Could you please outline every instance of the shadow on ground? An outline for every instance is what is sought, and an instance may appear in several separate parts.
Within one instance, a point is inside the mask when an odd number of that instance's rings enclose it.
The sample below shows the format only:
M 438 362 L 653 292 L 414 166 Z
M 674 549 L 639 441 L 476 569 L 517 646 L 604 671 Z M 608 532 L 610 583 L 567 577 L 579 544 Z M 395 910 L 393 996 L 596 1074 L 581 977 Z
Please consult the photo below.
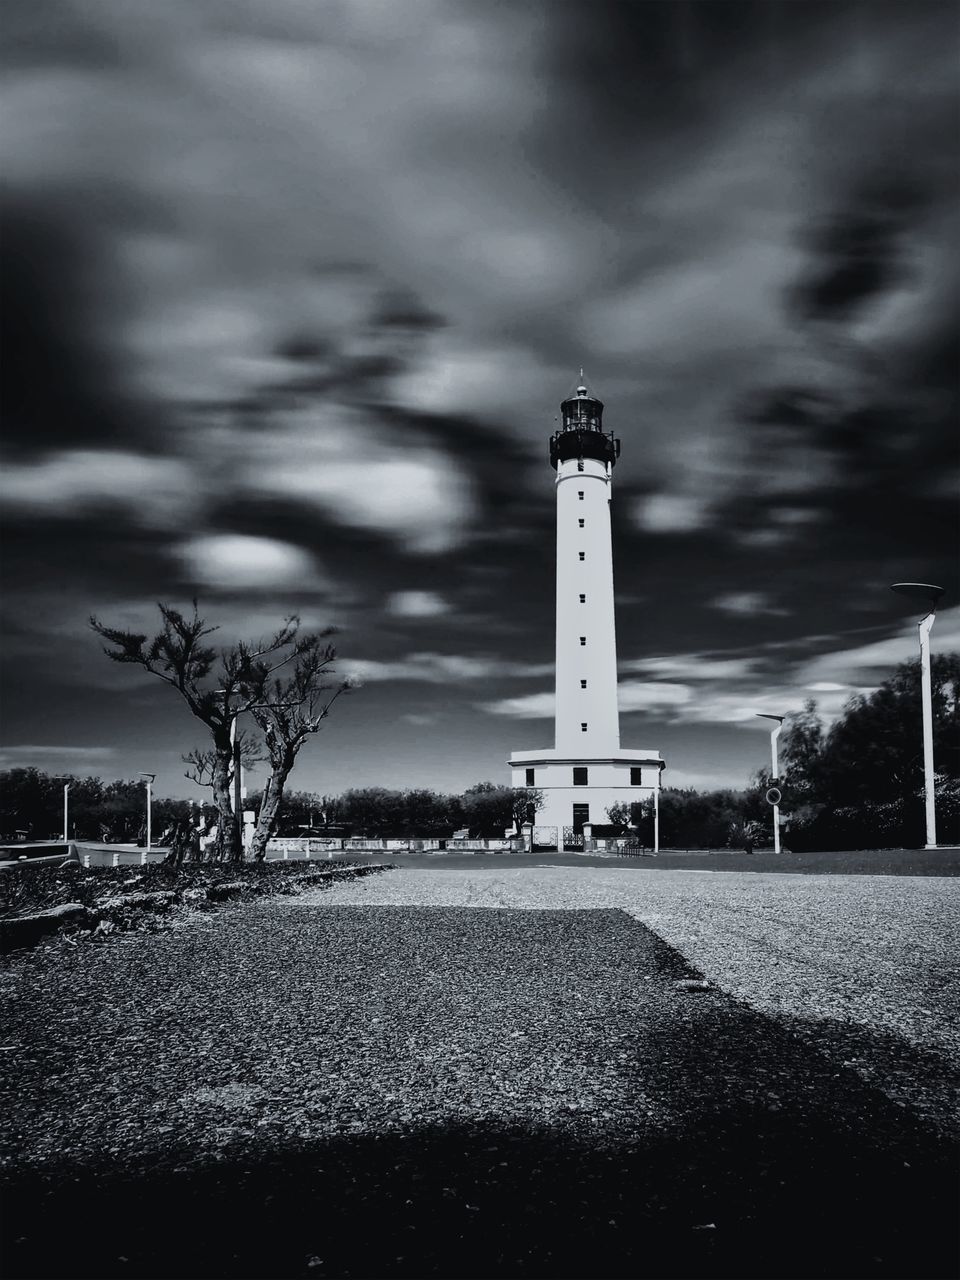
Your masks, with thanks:
M 66 1168 L 21 1182 L 5 1198 L 7 1277 L 213 1277 L 384 1276 L 944 1277 L 956 1274 L 955 1159 L 932 1138 L 920 1149 L 913 1131 L 891 1146 L 887 1131 L 881 1149 L 866 1129 L 835 1128 L 827 1098 L 799 1133 L 791 1116 L 746 1107 L 715 1114 L 692 1129 L 632 1148 L 624 1142 L 606 1149 L 575 1139 L 499 1128 L 437 1129 L 396 1136 L 366 1136 L 283 1151 L 241 1152 L 197 1169 L 195 1152 L 167 1153 L 165 1164 L 131 1173 Z
M 38 1150 L 8 1175 L 3 1228 L 7 1278 L 370 1277 L 591 1277 L 937 1278 L 957 1275 L 956 1150 L 939 1131 L 879 1089 L 895 1071 L 908 1084 L 923 1066 L 933 1100 L 941 1099 L 946 1067 L 893 1038 L 764 1016 L 703 985 L 681 955 L 625 913 L 401 908 L 269 909 L 261 904 L 216 933 L 149 939 L 124 953 L 124 983 L 104 988 L 117 971 L 118 950 L 25 961 L 35 998 L 21 1033 L 49 1074 L 19 1077 L 7 1114 L 9 1136 L 33 1134 L 72 1106 L 99 1158 L 48 1157 L 38 1172 Z M 550 1122 L 520 1127 L 479 1120 L 313 1139 L 288 1138 L 256 1124 L 207 1152 L 148 1117 L 177 1115 L 173 1101 L 192 1084 L 236 1078 L 238 1045 L 254 1050 L 261 1021 L 283 1052 L 283 1076 L 307 1091 L 318 1051 L 306 1030 L 324 1025 L 319 1013 L 347 990 L 353 1000 L 340 1027 L 349 1027 L 390 980 L 390 1008 L 400 1023 L 435 1016 L 431 1045 L 481 1016 L 495 981 L 505 1027 L 565 991 L 567 1002 L 542 1022 L 534 1053 L 569 1046 L 589 1082 L 614 1075 L 592 1103 L 581 1088 Z M 144 1056 L 128 1065 L 130 1089 L 96 1096 L 88 1120 L 90 1036 L 101 1037 L 103 1068 L 118 1077 L 132 1050 L 109 1045 L 119 1026 Z M 454 956 L 457 1000 L 447 1009 L 423 976 Z M 135 1148 L 116 1146 L 107 1118 L 121 1107 L 142 1121 Z M 220 1053 L 168 1032 L 174 1009 L 178 1025 L 215 1027 Z M 375 1065 L 399 1079 L 416 1068 L 392 1052 Z M 346 1093 L 364 1087 L 347 1052 L 340 1067 Z M 230 978 L 212 1002 L 209 967 L 216 958 Z M 483 1082 L 477 1074 L 463 1083 L 463 1116 Z M 590 992 L 591 1019 L 570 1011 L 578 992 Z M 854 1059 L 880 1073 L 872 1081 L 845 1064 Z M 51 995 L 42 980 L 56 964 L 60 987 Z M 282 956 L 286 978 L 280 986 L 270 974 Z M 346 959 L 317 970 L 316 954 Z

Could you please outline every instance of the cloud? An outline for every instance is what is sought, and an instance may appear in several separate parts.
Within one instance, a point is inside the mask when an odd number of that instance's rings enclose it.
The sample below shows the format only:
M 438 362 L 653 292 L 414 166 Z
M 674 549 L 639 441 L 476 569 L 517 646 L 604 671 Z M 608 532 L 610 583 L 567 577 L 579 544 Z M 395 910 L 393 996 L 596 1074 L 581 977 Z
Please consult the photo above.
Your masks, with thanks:
M 638 500 L 633 509 L 633 518 L 640 529 L 653 533 L 683 533 L 702 529 L 710 523 L 710 503 L 703 498 L 689 494 L 659 493 Z
M 762 615 L 787 617 L 792 611 L 772 604 L 768 595 L 758 591 L 748 591 L 722 594 L 709 601 L 709 607 L 731 614 L 751 616 Z
M 292 586 L 316 588 L 320 580 L 314 559 L 301 548 L 275 539 L 234 534 L 211 534 L 197 537 L 178 544 L 175 550 L 193 581 L 207 587 L 230 590 Z
M 492 656 L 475 656 L 419 652 L 391 661 L 367 659 L 348 659 L 341 665 L 345 673 L 367 683 L 391 681 L 407 681 L 440 684 L 454 684 L 461 681 L 490 680 L 501 678 L 527 677 L 552 673 L 553 665 L 521 663 Z
M 286 410 L 272 414 L 268 431 L 246 441 L 240 481 L 251 492 L 292 499 L 320 508 L 341 523 L 395 537 L 411 552 L 432 555 L 455 548 L 468 538 L 476 503 L 470 478 L 451 456 L 408 431 L 400 438 L 391 435 L 370 416 L 345 406 L 326 405 L 313 410 Z
M 19 744 L 0 748 L 0 767 L 8 768 L 25 767 L 37 765 L 45 769 L 56 766 L 58 762 L 62 762 L 64 768 L 92 766 L 112 758 L 117 754 L 115 748 L 68 745 L 53 745 Z
M 618 687 L 618 700 L 621 713 L 637 711 L 656 711 L 668 708 L 682 707 L 690 703 L 693 696 L 692 692 L 686 685 L 659 681 L 621 681 Z
M 54 519 L 74 519 L 80 513 L 88 514 L 121 508 L 133 522 L 148 527 L 175 528 L 200 507 L 201 487 L 188 465 L 177 460 L 115 450 L 76 449 L 59 452 L 31 461 L 8 461 L 0 471 L 0 497 L 9 510 Z
M 478 704 L 478 708 L 492 715 L 523 719 L 553 719 L 555 714 L 555 694 L 551 691 L 502 699 L 488 703 Z
M 410 590 L 393 593 L 387 600 L 387 612 L 397 617 L 414 619 L 433 618 L 449 612 L 449 606 L 437 593 L 417 590 Z
M 731 680 L 748 678 L 752 675 L 757 665 L 756 657 L 719 657 L 695 653 L 628 660 L 620 663 L 621 672 L 625 672 L 674 677 L 684 681 Z
M 820 692 L 855 686 L 876 686 L 900 663 L 916 660 L 920 651 L 916 625 L 906 621 L 898 634 L 869 644 L 822 653 L 800 665 L 794 673 L 794 679 L 809 689 Z M 960 605 L 938 612 L 931 636 L 932 653 L 960 650 Z

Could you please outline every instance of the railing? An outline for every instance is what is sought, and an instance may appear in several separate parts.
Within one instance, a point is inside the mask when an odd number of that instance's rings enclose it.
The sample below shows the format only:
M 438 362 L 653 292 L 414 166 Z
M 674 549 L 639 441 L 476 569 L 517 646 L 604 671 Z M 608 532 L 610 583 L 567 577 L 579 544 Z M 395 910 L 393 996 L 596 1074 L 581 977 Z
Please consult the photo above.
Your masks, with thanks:
M 523 843 L 521 838 L 388 838 L 366 837 L 298 837 L 298 838 L 272 838 L 267 845 L 267 857 L 271 859 L 287 859 L 294 857 L 330 856 L 340 852 L 384 852 L 469 851 L 508 852 L 523 849 Z

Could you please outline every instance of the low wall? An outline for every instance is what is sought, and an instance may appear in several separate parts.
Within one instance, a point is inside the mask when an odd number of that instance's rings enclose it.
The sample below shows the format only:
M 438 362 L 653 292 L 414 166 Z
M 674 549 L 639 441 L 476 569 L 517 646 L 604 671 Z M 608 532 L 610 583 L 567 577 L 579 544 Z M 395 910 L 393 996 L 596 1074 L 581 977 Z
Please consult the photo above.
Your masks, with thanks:
M 299 838 L 274 838 L 267 842 L 267 858 L 274 859 L 332 857 L 335 853 L 364 852 L 394 853 L 433 851 L 475 851 L 506 852 L 522 849 L 522 840 L 506 838 L 473 839 L 467 838 L 430 839 L 408 838 L 395 839 L 356 837 L 343 838 L 325 837 L 303 837 Z

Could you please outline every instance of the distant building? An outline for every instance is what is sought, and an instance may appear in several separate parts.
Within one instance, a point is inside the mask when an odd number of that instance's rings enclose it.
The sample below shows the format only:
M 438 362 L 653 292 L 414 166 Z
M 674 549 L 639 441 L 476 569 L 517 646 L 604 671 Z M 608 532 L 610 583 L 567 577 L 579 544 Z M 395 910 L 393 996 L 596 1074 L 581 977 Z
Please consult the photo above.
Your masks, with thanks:
M 557 473 L 555 736 L 553 749 L 513 751 L 510 761 L 513 786 L 542 789 L 546 802 L 534 819 L 544 844 L 550 841 L 546 828 L 557 828 L 557 842 L 573 848 L 581 843 L 584 822 L 607 824 L 609 806 L 657 795 L 663 763 L 657 750 L 621 748 L 617 691 L 617 663 L 610 508 L 613 468 L 620 453 L 620 442 L 602 428 L 603 405 L 581 382 L 574 395 L 561 404 L 562 425 L 550 440 L 550 460 Z

